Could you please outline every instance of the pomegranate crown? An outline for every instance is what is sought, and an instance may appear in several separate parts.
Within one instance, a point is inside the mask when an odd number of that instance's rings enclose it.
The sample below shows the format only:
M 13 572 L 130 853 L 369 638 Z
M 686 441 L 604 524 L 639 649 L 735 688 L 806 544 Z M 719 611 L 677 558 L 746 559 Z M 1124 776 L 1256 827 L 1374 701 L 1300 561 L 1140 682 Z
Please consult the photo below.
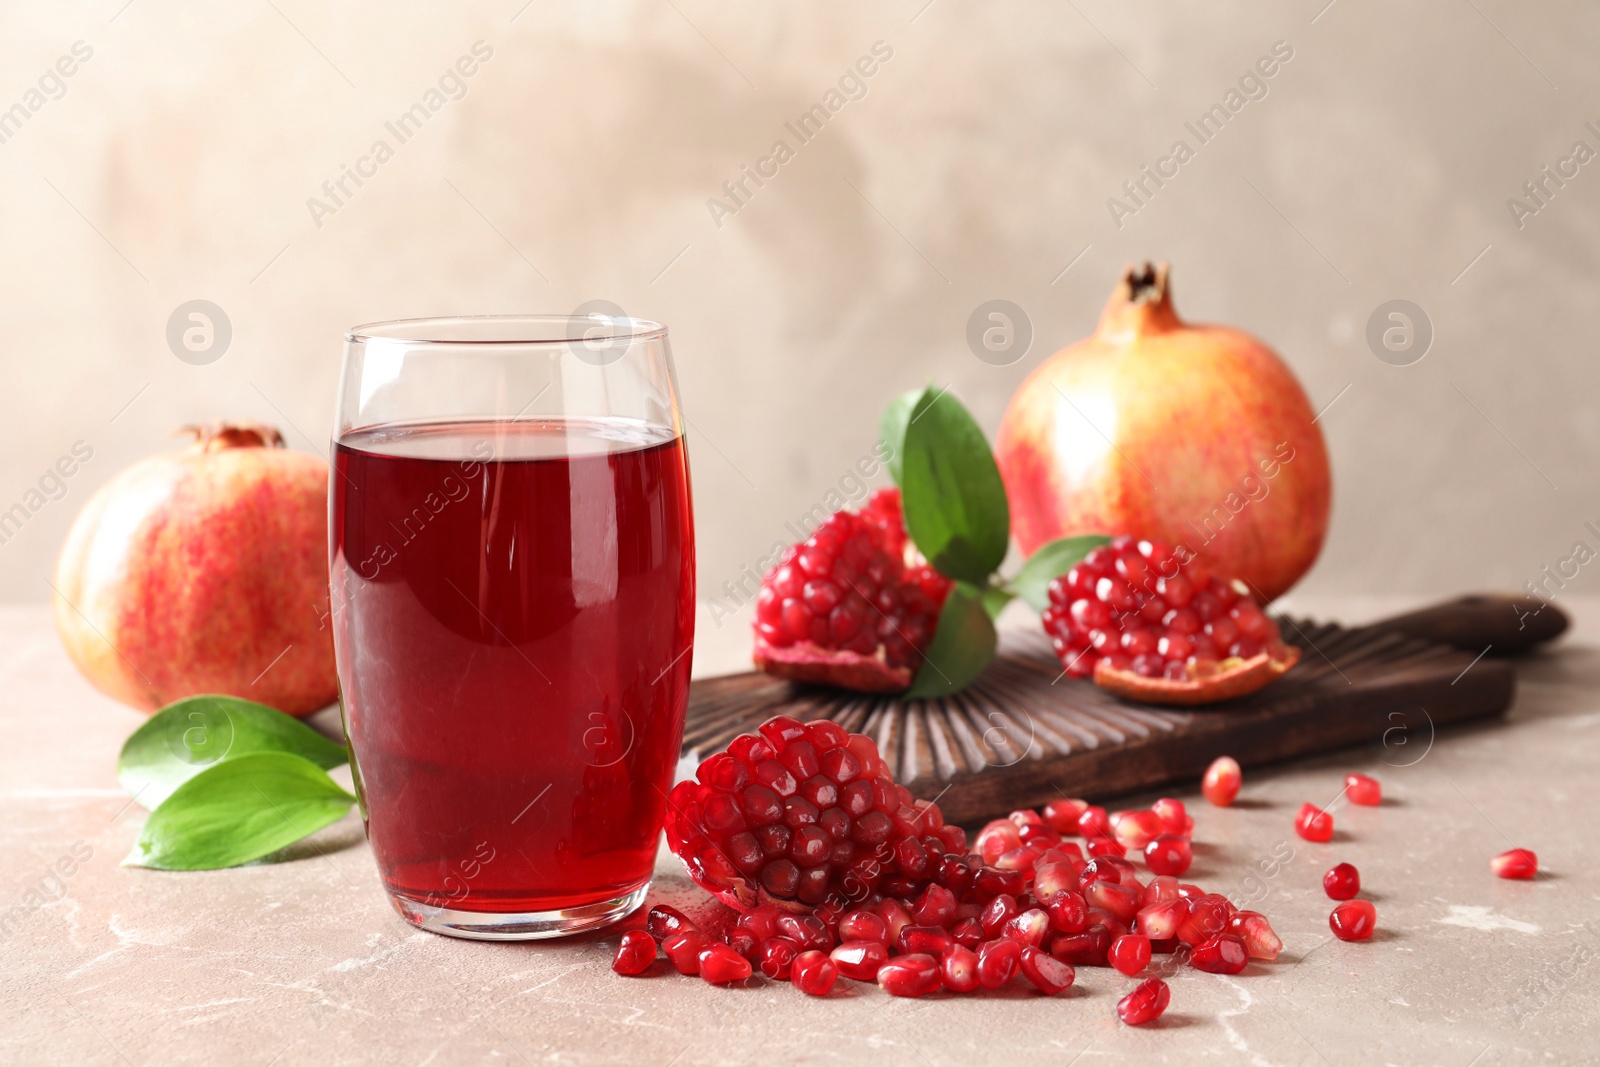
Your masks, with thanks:
M 1147 262 L 1142 265 L 1129 264 L 1104 309 L 1100 320 L 1099 331 L 1102 336 L 1127 339 L 1177 328 L 1182 325 L 1172 305 L 1170 291 L 1170 264 L 1163 261 L 1155 264 Z
M 175 432 L 193 437 L 192 450 L 207 452 L 221 451 L 229 448 L 256 447 L 281 448 L 285 446 L 284 437 L 276 427 L 251 421 L 216 420 L 210 423 L 185 425 Z

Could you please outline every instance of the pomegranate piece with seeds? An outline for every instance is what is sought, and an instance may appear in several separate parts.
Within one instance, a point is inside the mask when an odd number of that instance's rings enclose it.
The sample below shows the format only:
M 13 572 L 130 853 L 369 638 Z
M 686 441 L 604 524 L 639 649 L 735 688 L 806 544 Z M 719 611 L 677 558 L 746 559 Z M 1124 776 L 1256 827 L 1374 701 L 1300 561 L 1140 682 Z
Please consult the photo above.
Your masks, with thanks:
M 1151 945 L 1148 937 L 1137 934 L 1128 934 L 1117 938 L 1112 944 L 1108 954 L 1109 961 L 1116 970 L 1128 976 L 1136 975 L 1148 965 L 1151 957 Z
M 1302 805 L 1297 814 L 1294 823 L 1295 832 L 1307 841 L 1324 842 L 1331 840 L 1333 833 L 1333 818 L 1331 814 L 1308 802 Z
M 754 662 L 761 670 L 803 682 L 833 685 L 864 692 L 901 692 L 909 687 L 936 630 L 939 612 L 953 583 L 924 563 L 906 539 L 897 488 L 876 490 L 860 512 L 839 511 L 825 519 L 807 539 L 785 550 L 774 568 L 763 579 L 756 607 Z
M 1170 991 L 1166 983 L 1160 978 L 1150 978 L 1138 986 L 1118 1003 L 1116 1010 L 1123 1023 L 1129 1025 L 1143 1025 L 1156 1020 L 1166 1009 L 1170 1001 Z
M 1366 940 L 1371 937 L 1375 929 L 1376 913 L 1373 904 L 1364 900 L 1353 900 L 1337 905 L 1330 915 L 1329 924 L 1334 934 L 1340 939 L 1346 941 Z
M 807 950 L 796 957 L 791 968 L 790 981 L 797 988 L 811 996 L 826 996 L 834 986 L 839 973 L 838 965 L 826 954 L 817 950 Z
M 1496 876 L 1506 879 L 1532 879 L 1537 874 L 1537 859 L 1535 853 L 1526 849 L 1516 848 L 1500 854 L 1491 860 L 1491 869 Z
M 892 957 L 878 970 L 877 977 L 878 985 L 891 995 L 903 997 L 919 997 L 938 991 L 942 986 L 942 972 L 939 962 L 932 956 L 920 953 Z
M 1345 794 L 1352 804 L 1363 806 L 1380 806 L 1382 797 L 1380 781 L 1363 774 L 1351 773 L 1345 776 Z
M 1068 988 L 1075 979 L 1075 972 L 1072 966 L 1055 958 L 1036 947 L 1026 946 L 1021 951 L 1019 965 L 1021 972 L 1034 986 L 1047 995 L 1054 995 Z
M 1089 552 L 1079 564 L 1051 583 L 1041 620 L 1066 671 L 1078 677 L 1093 677 L 1097 684 L 1127 698 L 1152 703 L 1196 705 L 1234 698 L 1253 692 L 1287 671 L 1299 658 L 1299 649 L 1284 644 L 1277 626 L 1252 599 L 1248 587 L 1228 577 L 1215 575 L 1197 558 L 1181 564 L 1168 546 L 1123 534 Z
M 613 971 L 621 975 L 636 976 L 647 970 L 656 960 L 658 947 L 655 939 L 645 930 L 630 930 L 623 934 L 612 967 Z
M 965 833 L 945 824 L 937 805 L 913 800 L 908 791 L 894 783 L 872 740 L 863 735 L 851 735 L 825 719 L 807 725 L 781 715 L 762 725 L 757 733 L 736 737 L 725 751 L 703 761 L 694 779 L 679 783 L 670 793 L 665 822 L 668 845 L 698 884 L 741 912 L 766 903 L 786 912 L 806 912 L 825 901 L 846 902 L 883 888 L 903 897 L 915 897 L 931 884 L 944 854 L 965 854 Z M 954 899 L 940 886 L 929 907 L 937 913 Z M 797 937 L 804 947 L 826 949 L 832 943 L 812 945 Z
M 1202 779 L 1201 791 L 1206 800 L 1214 806 L 1223 807 L 1231 806 L 1239 793 L 1242 782 L 1242 774 L 1240 766 L 1236 760 L 1228 756 L 1222 756 L 1213 761 L 1208 767 Z
M 1360 877 L 1357 868 L 1346 862 L 1337 865 L 1326 872 L 1323 878 L 1323 886 L 1327 897 L 1336 900 L 1349 900 L 1357 896 L 1360 890 Z

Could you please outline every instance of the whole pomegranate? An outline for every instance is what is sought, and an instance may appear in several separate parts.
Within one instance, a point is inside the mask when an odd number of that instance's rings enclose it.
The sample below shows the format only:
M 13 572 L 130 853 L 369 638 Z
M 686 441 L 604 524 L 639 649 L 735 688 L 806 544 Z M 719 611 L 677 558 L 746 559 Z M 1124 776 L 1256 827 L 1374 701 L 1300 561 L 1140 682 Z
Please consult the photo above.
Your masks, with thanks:
M 1055 354 L 1033 372 L 1016 392 L 1000 425 L 995 456 L 1008 492 L 1014 536 L 1024 554 L 1063 536 L 1119 531 L 1170 544 L 1183 560 L 1199 555 L 1219 573 L 1239 577 L 1266 603 L 1287 591 L 1311 566 L 1321 549 L 1330 512 L 1331 480 L 1325 444 L 1305 394 L 1281 359 L 1257 339 L 1229 327 L 1188 325 L 1179 319 L 1171 303 L 1167 264 L 1129 268 L 1104 310 L 1096 334 Z
M 75 664 L 97 689 L 146 713 L 185 696 L 211 692 L 239 696 L 300 716 L 330 703 L 338 694 L 329 613 L 327 531 L 328 465 L 315 455 L 288 451 L 278 430 L 254 424 L 222 423 L 185 428 L 197 438 L 185 451 L 146 458 L 118 474 L 94 494 L 74 521 L 57 564 L 54 607 L 58 633 Z

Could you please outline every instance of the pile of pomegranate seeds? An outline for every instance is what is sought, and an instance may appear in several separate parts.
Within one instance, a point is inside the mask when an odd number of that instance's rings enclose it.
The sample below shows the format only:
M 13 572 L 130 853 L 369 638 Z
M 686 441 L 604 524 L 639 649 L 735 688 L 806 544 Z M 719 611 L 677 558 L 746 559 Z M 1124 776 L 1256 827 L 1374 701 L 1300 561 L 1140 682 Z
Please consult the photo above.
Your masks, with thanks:
M 872 741 L 825 721 L 804 724 L 779 716 L 702 763 L 696 778 L 673 789 L 667 838 L 696 881 L 742 913 L 718 935 L 663 904 L 650 909 L 643 929 L 625 933 L 612 968 L 621 974 L 644 974 L 661 952 L 676 971 L 726 986 L 760 975 L 816 996 L 828 995 L 839 979 L 876 983 L 891 995 L 909 997 L 1000 989 L 1020 980 L 1048 997 L 1072 986 L 1079 966 L 1113 967 L 1129 976 L 1140 975 L 1159 954 L 1163 971 L 1184 963 L 1212 973 L 1237 974 L 1252 960 L 1275 960 L 1283 946 L 1264 914 L 1239 910 L 1225 897 L 1179 879 L 1191 864 L 1194 821 L 1181 801 L 1165 797 L 1145 809 L 1108 812 L 1081 799 L 1064 798 L 990 822 L 977 834 L 969 853 L 962 830 L 944 825 L 937 806 L 914 800 L 892 780 Z M 1165 1010 L 1171 994 L 1161 978 L 1150 978 L 1120 1002 L 1117 1013 L 1130 1026 L 1150 1022 Z
M 1090 677 L 1103 657 L 1116 669 L 1130 670 L 1144 677 L 1187 680 L 1217 673 L 1228 659 L 1248 659 L 1268 650 L 1277 658 L 1285 649 L 1276 624 L 1265 615 L 1242 583 L 1217 576 L 1198 558 L 1180 565 L 1169 546 L 1120 534 L 1109 545 L 1092 549 L 1079 564 L 1051 583 L 1042 622 L 1067 672 L 1078 677 Z

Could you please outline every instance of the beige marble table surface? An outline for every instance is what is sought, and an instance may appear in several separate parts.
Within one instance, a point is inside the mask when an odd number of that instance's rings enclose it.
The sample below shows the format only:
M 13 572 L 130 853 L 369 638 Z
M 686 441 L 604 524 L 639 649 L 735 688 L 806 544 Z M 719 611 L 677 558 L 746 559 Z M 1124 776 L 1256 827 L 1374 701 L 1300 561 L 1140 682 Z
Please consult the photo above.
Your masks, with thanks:
M 1484 1066 L 1600 1062 L 1600 887 L 1593 805 L 1600 790 L 1600 603 L 1573 601 L 1577 628 L 1559 647 L 1523 662 L 1517 701 L 1506 722 L 1449 730 L 1401 749 L 1380 744 L 1247 773 L 1242 803 L 1224 811 L 1205 806 L 1192 787 L 1177 791 L 1197 814 L 1195 880 L 1220 891 L 1243 890 L 1271 917 L 1286 946 L 1282 960 L 1227 978 L 1185 969 L 1172 979 L 1172 1006 L 1160 1025 L 1136 1031 L 1118 1024 L 1113 1005 L 1135 982 L 1107 969 L 1083 968 L 1069 994 L 1049 1000 L 1022 988 L 976 997 L 899 1000 L 850 982 L 826 1000 L 807 999 L 783 982 L 725 990 L 677 976 L 624 980 L 608 970 L 615 934 L 536 944 L 478 944 L 416 932 L 390 911 L 353 814 L 283 860 L 226 871 L 179 874 L 120 868 L 145 814 L 116 788 L 115 753 L 140 717 L 91 691 L 65 661 L 43 607 L 0 608 L 0 797 L 0 1063 L 147 1064 L 634 1064 L 646 1067 L 779 1063 L 893 1065 L 1191 1063 Z M 1340 859 L 1357 864 L 1381 927 L 1371 943 L 1346 944 L 1331 938 L 1320 875 Z M 1299 803 L 1334 799 L 1348 769 L 1382 778 L 1386 801 L 1376 810 L 1337 805 L 1335 841 L 1309 845 L 1290 826 Z M 735 621 L 702 622 L 695 670 L 702 675 L 740 668 L 748 632 Z M 1537 850 L 1543 871 L 1530 883 L 1494 879 L 1488 858 L 1514 845 Z M 1358 621 L 1400 604 L 1354 600 L 1293 604 L 1294 611 Z M 653 897 L 685 905 L 703 899 L 664 853 Z M 75 857 L 70 877 L 51 876 L 62 857 Z

